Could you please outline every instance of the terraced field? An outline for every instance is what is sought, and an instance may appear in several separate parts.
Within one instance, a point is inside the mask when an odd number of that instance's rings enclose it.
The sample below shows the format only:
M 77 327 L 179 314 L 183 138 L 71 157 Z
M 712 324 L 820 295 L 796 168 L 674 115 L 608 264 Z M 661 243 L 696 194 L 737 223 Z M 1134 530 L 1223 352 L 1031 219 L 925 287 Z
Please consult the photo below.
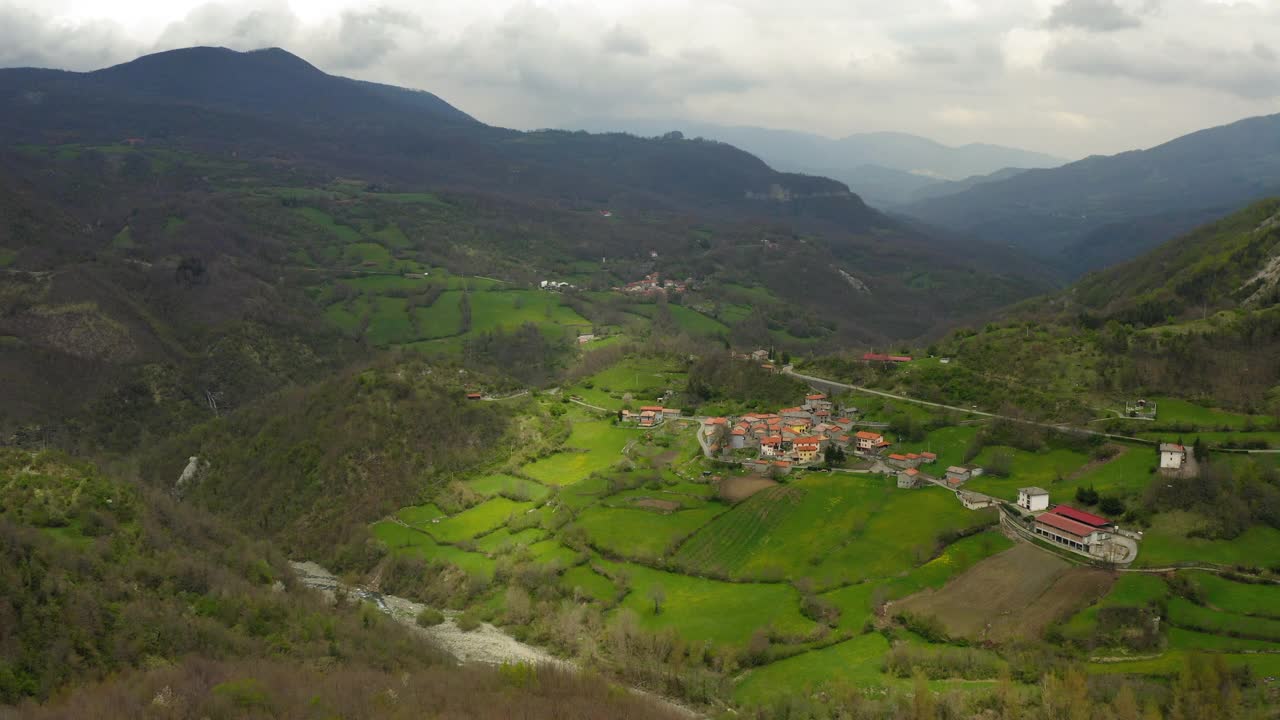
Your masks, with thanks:
M 543 485 L 527 479 L 503 474 L 496 474 L 473 479 L 466 484 L 483 497 L 489 498 L 500 495 L 515 500 L 522 500 L 541 501 L 550 493 L 550 489 Z
M 428 531 L 434 538 L 443 542 L 454 543 L 474 538 L 482 534 L 493 530 L 506 523 L 509 517 L 524 513 L 535 506 L 531 502 L 516 502 L 503 497 L 495 497 L 455 515 L 441 520 L 429 526 Z

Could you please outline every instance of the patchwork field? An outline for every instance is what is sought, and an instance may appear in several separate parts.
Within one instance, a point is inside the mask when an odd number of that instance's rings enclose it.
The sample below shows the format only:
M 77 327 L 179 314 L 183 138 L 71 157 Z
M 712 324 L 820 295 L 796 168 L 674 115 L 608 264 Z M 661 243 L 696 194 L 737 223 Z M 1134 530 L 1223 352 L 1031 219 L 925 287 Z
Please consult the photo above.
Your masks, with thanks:
M 521 470 L 528 476 L 548 485 L 557 486 L 569 485 L 581 481 L 592 473 L 608 469 L 622 460 L 621 452 L 628 442 L 636 438 L 639 434 L 635 429 L 616 426 L 597 420 L 586 422 L 576 422 L 565 446 L 566 450 L 527 465 Z
M 885 676 L 879 671 L 882 659 L 889 648 L 889 642 L 879 633 L 869 633 L 823 649 L 800 654 L 748 672 L 735 690 L 734 697 L 740 703 L 761 704 L 797 694 L 807 695 L 832 683 L 840 683 L 853 687 L 865 688 L 885 685 Z
M 1114 580 L 1111 574 L 1104 571 L 1073 566 L 1028 544 L 1020 545 L 979 563 L 939 590 L 927 590 L 894 603 L 890 612 L 936 618 L 950 636 L 993 641 L 1037 638 L 1051 624 L 1098 600 L 1109 590 Z
M 509 517 L 525 512 L 534 507 L 533 503 L 525 502 L 516 502 L 503 497 L 495 497 L 455 515 L 438 521 L 429 526 L 427 530 L 434 538 L 443 542 L 454 543 L 473 538 L 497 528 L 506 523 Z
M 500 495 L 515 500 L 524 500 L 539 501 L 543 499 L 550 493 L 550 489 L 545 486 L 527 479 L 503 474 L 496 474 L 473 479 L 466 483 L 477 493 L 487 498 Z

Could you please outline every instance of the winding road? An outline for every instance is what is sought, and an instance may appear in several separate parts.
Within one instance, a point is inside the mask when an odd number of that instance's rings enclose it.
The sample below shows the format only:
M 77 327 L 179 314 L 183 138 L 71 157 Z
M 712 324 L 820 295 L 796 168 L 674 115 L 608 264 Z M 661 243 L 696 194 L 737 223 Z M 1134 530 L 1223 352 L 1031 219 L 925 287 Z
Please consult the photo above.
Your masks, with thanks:
M 1136 437 L 1102 432 L 1064 424 L 1047 423 L 982 411 L 972 408 L 966 408 L 912 398 L 907 396 L 841 382 L 797 372 L 792 366 L 785 366 L 781 372 L 824 389 L 835 388 L 872 395 L 934 408 L 948 410 L 980 417 L 1004 420 L 1064 432 L 1068 432 L 1148 445 L 1157 445 L 1159 441 Z M 1216 452 L 1226 452 L 1246 454 L 1280 454 L 1280 449 L 1249 449 L 1215 448 Z

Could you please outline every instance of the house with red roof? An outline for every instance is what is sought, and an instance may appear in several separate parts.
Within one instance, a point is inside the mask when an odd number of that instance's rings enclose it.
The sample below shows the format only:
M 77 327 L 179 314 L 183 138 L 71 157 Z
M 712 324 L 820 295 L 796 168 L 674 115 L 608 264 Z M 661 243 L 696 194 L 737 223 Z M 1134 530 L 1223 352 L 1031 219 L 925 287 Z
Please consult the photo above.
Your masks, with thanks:
M 1033 528 L 1035 534 L 1047 540 L 1080 552 L 1091 554 L 1101 554 L 1101 544 L 1111 537 L 1109 521 L 1087 513 L 1082 514 L 1103 520 L 1106 525 L 1101 527 L 1085 523 L 1058 512 L 1054 510 L 1037 516 Z
M 1057 505 L 1048 513 L 1066 517 L 1077 522 L 1093 527 L 1101 529 L 1111 528 L 1113 524 L 1111 521 L 1104 517 L 1064 505 Z
M 907 468 L 900 471 L 897 475 L 897 487 L 901 489 L 914 489 L 922 486 L 925 482 L 923 476 L 918 469 L 912 468 Z

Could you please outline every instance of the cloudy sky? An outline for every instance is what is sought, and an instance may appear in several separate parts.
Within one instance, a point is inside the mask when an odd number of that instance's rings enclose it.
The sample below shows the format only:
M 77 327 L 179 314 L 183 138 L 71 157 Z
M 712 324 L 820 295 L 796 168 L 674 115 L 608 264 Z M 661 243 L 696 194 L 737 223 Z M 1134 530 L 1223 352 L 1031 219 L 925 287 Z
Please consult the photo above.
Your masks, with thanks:
M 214 0 L 0 0 L 0 66 L 38 66 L 85 70 L 121 62 L 148 52 L 200 44 L 246 49 L 278 45 L 302 56 L 328 72 L 430 90 L 486 122 L 515 128 L 565 127 L 582 117 L 686 118 L 709 122 L 805 130 L 836 137 L 854 132 L 890 130 L 918 133 L 949 143 L 988 142 L 1025 147 L 1069 157 L 1147 147 L 1197 129 L 1280 110 L 1280 0 L 729 0 L 389 0 L 372 4 L 342 0 Z

